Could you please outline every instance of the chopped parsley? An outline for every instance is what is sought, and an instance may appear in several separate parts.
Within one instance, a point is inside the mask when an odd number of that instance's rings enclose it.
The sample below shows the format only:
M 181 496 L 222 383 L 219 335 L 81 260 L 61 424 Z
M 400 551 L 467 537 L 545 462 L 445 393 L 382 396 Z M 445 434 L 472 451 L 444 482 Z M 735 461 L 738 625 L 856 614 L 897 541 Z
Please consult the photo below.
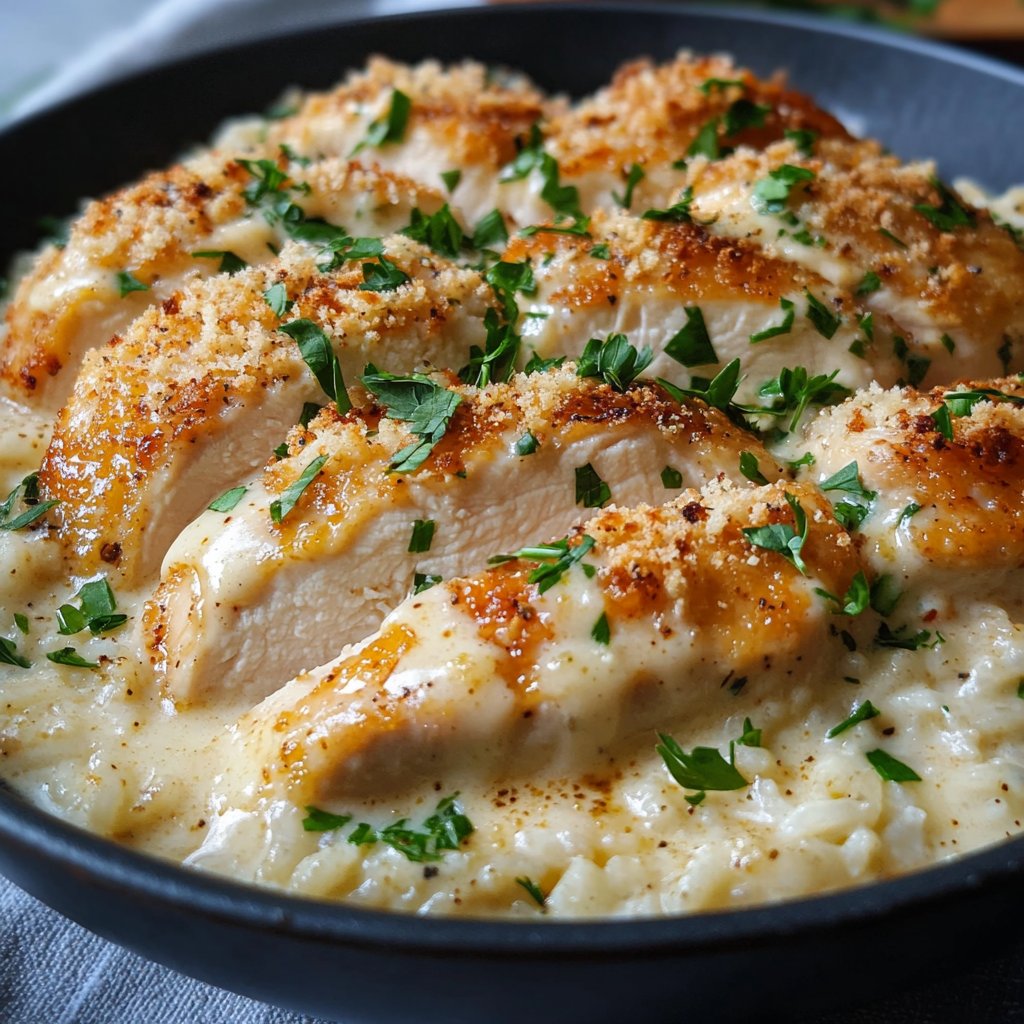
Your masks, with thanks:
M 462 170 L 458 168 L 446 171 L 440 173 L 440 177 L 447 190 L 450 194 L 456 188 L 461 180 L 462 174 Z
M 758 460 L 750 451 L 742 451 L 740 454 L 739 465 L 740 471 L 745 478 L 758 485 L 767 485 L 769 482 L 765 476 L 760 472 Z
M 407 551 L 414 554 L 430 551 L 437 523 L 433 520 L 422 520 L 416 519 L 414 523 Z
M 29 630 L 29 620 L 24 614 L 15 612 L 13 617 L 16 626 L 21 633 L 28 636 Z
M 871 719 L 880 715 L 880 711 L 868 700 L 862 703 L 843 721 L 829 729 L 825 737 L 831 739 L 860 723 Z
M 375 263 L 366 262 L 362 264 L 363 282 L 357 288 L 362 291 L 381 292 L 393 291 L 410 280 L 409 276 L 382 254 Z
M 95 669 L 99 667 L 98 663 L 88 661 L 76 652 L 75 648 L 68 646 L 61 649 L 45 653 L 46 658 L 52 662 L 72 667 Z
M 7 664 L 25 669 L 31 668 L 31 662 L 22 655 L 18 653 L 16 644 L 11 640 L 0 635 L 0 664 Z
M 578 189 L 574 186 L 561 184 L 558 164 L 554 157 L 544 151 L 542 136 L 538 124 L 533 124 L 526 144 L 516 140 L 520 148 L 516 157 L 503 171 L 499 178 L 500 184 L 524 179 L 535 168 L 539 171 L 542 181 L 541 198 L 558 214 L 580 220 L 584 219 L 579 204 Z
M 883 780 L 902 783 L 902 782 L 921 781 L 921 777 L 911 768 L 879 748 L 865 753 L 866 758 Z
M 379 238 L 369 237 L 353 237 L 343 233 L 326 241 L 320 250 L 321 261 L 316 265 L 319 271 L 326 273 L 337 269 L 349 261 L 381 257 L 384 251 L 383 244 Z
M 842 322 L 839 316 L 831 312 L 826 305 L 813 295 L 809 290 L 805 288 L 805 293 L 808 303 L 808 307 L 805 315 L 820 335 L 827 339 L 832 339 Z
M 764 126 L 766 117 L 772 110 L 771 106 L 757 103 L 745 98 L 740 98 L 731 103 L 725 113 L 723 122 L 726 136 L 732 136 L 746 129 Z
M 940 342 L 945 350 L 951 355 L 955 353 L 955 342 L 947 333 L 943 333 L 940 339 Z
M 603 645 L 608 645 L 610 641 L 610 627 L 606 612 L 602 612 L 591 630 L 591 636 L 594 641 Z
M 542 563 L 528 575 L 528 582 L 538 584 L 538 593 L 542 594 L 559 582 L 565 573 L 586 556 L 597 542 L 589 534 L 582 534 L 578 544 L 570 547 L 568 538 L 549 544 L 523 548 L 513 553 L 493 556 L 488 560 L 489 564 L 498 564 L 517 559 Z
M 13 531 L 23 529 L 39 519 L 60 502 L 55 499 L 40 502 L 38 492 L 38 473 L 32 473 L 27 476 L 11 491 L 0 505 L 0 530 Z M 19 499 L 27 507 L 21 513 L 11 516 Z
M 783 163 L 779 168 L 771 171 L 767 177 L 756 182 L 751 199 L 751 204 L 757 212 L 775 214 L 783 212 L 795 186 L 814 180 L 816 176 L 814 172 L 806 168 Z
M 877 496 L 876 492 L 867 490 L 862 483 L 859 473 L 858 463 L 855 461 L 848 464 L 819 484 L 823 491 L 841 491 L 849 493 L 872 502 Z
M 739 385 L 741 365 L 738 357 L 726 365 L 713 379 L 687 389 L 681 388 L 662 378 L 657 378 L 657 382 L 675 400 L 682 403 L 686 397 L 695 397 L 703 400 L 710 406 L 726 412 L 730 411 L 732 400 Z M 697 385 L 695 379 L 692 384 Z
M 663 486 L 667 489 L 678 489 L 683 487 L 683 477 L 681 472 L 670 466 L 666 465 L 661 472 L 660 476 Z
M 270 510 L 272 521 L 276 524 L 280 524 L 283 520 L 295 507 L 305 490 L 319 473 L 330 456 L 322 455 L 313 459 L 306 467 L 296 481 L 289 486 L 281 497 L 271 503 Z
M 912 651 L 923 649 L 932 649 L 945 642 L 945 638 L 940 632 L 936 631 L 933 638 L 932 633 L 927 630 L 921 630 L 912 635 L 907 635 L 908 626 L 904 626 L 895 631 L 891 630 L 887 623 L 882 622 L 875 638 L 876 645 L 880 647 Z
M 795 528 L 787 523 L 777 523 L 764 526 L 743 528 L 742 532 L 751 545 L 781 554 L 788 561 L 803 575 L 807 576 L 807 567 L 801 554 L 808 535 L 809 525 L 807 517 L 798 500 L 787 492 L 785 498 L 793 513 Z
M 609 260 L 611 256 L 611 252 L 607 243 L 598 243 L 591 248 L 588 252 L 588 255 L 596 259 Z
M 236 507 L 247 492 L 246 486 L 238 486 L 225 492 L 215 499 L 208 505 L 208 509 L 218 512 L 225 513 L 229 513 Z
M 498 209 L 494 209 L 483 217 L 477 224 L 470 241 L 471 246 L 477 250 L 490 249 L 497 245 L 503 245 L 508 239 L 508 233 L 502 214 Z
M 201 250 L 190 253 L 193 258 L 204 259 L 220 259 L 218 272 L 230 275 L 246 268 L 248 264 L 232 251 L 220 250 Z
M 524 375 L 530 375 L 537 373 L 545 373 L 551 370 L 560 368 L 566 361 L 567 356 L 554 357 L 546 359 L 541 359 L 535 351 L 524 368 Z
M 941 181 L 933 177 L 930 182 L 940 195 L 940 206 L 926 204 L 914 204 L 913 209 L 927 219 L 934 227 L 944 232 L 951 232 L 960 227 L 974 226 L 975 217 Z
M 398 376 L 382 371 L 369 364 L 362 378 L 362 384 L 386 406 L 388 418 L 408 423 L 410 431 L 419 439 L 395 454 L 389 466 L 391 472 L 412 472 L 421 466 L 444 435 L 457 407 L 461 401 L 461 396 L 437 384 L 422 374 Z
M 527 259 L 521 262 L 500 261 L 491 266 L 484 275 L 485 279 L 495 291 L 502 305 L 506 319 L 511 323 L 518 318 L 518 306 L 514 297 L 518 292 L 528 296 L 536 293 L 537 287 L 530 261 Z
M 628 210 L 631 207 L 634 191 L 638 183 L 644 179 L 645 173 L 640 164 L 634 162 L 629 169 L 626 179 L 626 186 L 623 194 L 619 194 L 614 191 L 612 193 L 613 200 L 621 207 Z
M 719 129 L 721 122 L 721 117 L 714 117 L 703 124 L 687 148 L 686 153 L 687 157 L 704 156 L 710 160 L 717 160 L 724 154 L 719 143 Z
M 442 582 L 442 576 L 435 574 L 424 574 L 417 571 L 414 575 L 414 585 L 413 594 L 419 594 Z
M 904 507 L 900 515 L 897 525 L 902 526 L 904 522 L 908 521 L 922 509 L 922 506 L 916 502 L 913 501 Z
M 517 456 L 525 456 L 533 454 L 537 451 L 539 444 L 538 440 L 530 431 L 526 431 L 515 443 L 514 449 Z
M 718 357 L 712 345 L 701 309 L 697 306 L 686 306 L 683 311 L 686 317 L 686 324 L 666 343 L 664 351 L 667 355 L 687 368 L 717 363 Z
M 352 815 L 337 815 L 322 810 L 314 806 L 310 805 L 305 808 L 307 814 L 302 823 L 304 830 L 310 832 L 320 832 L 331 831 L 346 826 L 352 819 Z
M 575 499 L 577 504 L 581 504 L 586 508 L 600 508 L 611 500 L 611 491 L 609 486 L 597 473 L 589 462 L 583 466 L 575 468 Z
M 796 147 L 803 155 L 808 156 L 812 155 L 814 145 L 818 139 L 818 133 L 812 130 L 800 129 L 786 129 L 784 132 L 784 137 L 793 142 Z
M 889 616 L 895 609 L 902 595 L 894 577 L 890 574 L 882 574 L 873 581 L 870 587 L 870 607 L 882 616 Z
M 282 282 L 278 282 L 264 292 L 264 300 L 277 317 L 282 317 L 293 308 L 294 303 L 288 299 L 286 287 Z
M 507 381 L 513 374 L 521 343 L 521 339 L 511 323 L 502 323 L 495 309 L 489 308 L 484 315 L 485 343 L 483 348 L 475 344 L 470 346 L 470 362 L 459 371 L 459 379 L 465 383 L 480 387 L 485 386 L 493 381 Z
M 353 149 L 350 155 L 354 156 L 363 149 L 369 147 L 378 148 L 386 144 L 400 142 L 404 137 L 412 104 L 410 98 L 400 90 L 396 89 L 392 93 L 389 107 L 385 115 L 371 122 L 364 139 Z
M 737 745 L 742 745 L 754 748 L 759 748 L 762 744 L 762 729 L 754 727 L 750 718 L 745 716 L 743 724 L 743 730 L 741 736 L 735 741 Z
M 402 234 L 426 245 L 437 253 L 453 259 L 458 257 L 464 241 L 464 232 L 452 213 L 446 202 L 435 214 L 425 215 L 418 207 L 412 210 L 410 223 L 401 230 Z
M 930 414 L 936 429 L 940 434 L 948 440 L 953 441 L 955 435 L 949 406 L 944 403 Z
M 146 284 L 139 280 L 130 271 L 119 271 L 116 275 L 120 298 L 123 298 L 133 292 L 144 292 L 150 290 L 150 285 Z
M 863 296 L 873 293 L 881 288 L 881 281 L 877 273 L 872 270 L 868 270 L 864 275 L 856 287 L 854 295 Z
M 859 570 L 853 578 L 849 587 L 841 599 L 823 588 L 815 588 L 815 592 L 835 605 L 834 613 L 851 616 L 856 616 L 860 614 L 869 606 L 870 596 L 870 589 L 863 571 Z
M 649 209 L 642 214 L 642 219 L 663 222 L 692 223 L 690 208 L 694 199 L 692 187 L 687 186 L 683 191 L 679 200 L 667 208 L 663 209 Z
M 793 326 L 795 315 L 795 305 L 792 301 L 785 298 L 780 298 L 780 307 L 784 313 L 784 317 L 781 323 L 750 335 L 749 339 L 751 343 L 758 343 L 772 338 L 790 333 Z
M 528 877 L 515 877 L 515 882 L 526 891 L 529 896 L 535 901 L 540 908 L 545 908 L 547 898 L 540 887 Z
M 671 775 L 679 785 L 686 789 L 697 791 L 693 798 L 687 797 L 688 801 L 695 805 L 703 801 L 706 791 L 728 791 L 744 788 L 750 784 L 736 768 L 734 762 L 734 744 L 730 744 L 730 757 L 727 761 L 717 749 L 708 747 L 695 747 L 690 753 L 686 753 L 674 738 L 664 733 L 658 733 L 660 742 L 655 748 Z
M 731 87 L 736 87 L 746 90 L 746 84 L 743 80 L 737 79 L 723 79 L 714 77 L 710 77 L 697 87 L 705 96 L 710 96 L 713 92 L 724 91 Z
M 758 390 L 758 396 L 773 400 L 773 405 L 756 411 L 782 417 L 792 414 L 787 432 L 793 433 L 809 404 L 828 404 L 847 396 L 850 390 L 834 382 L 839 371 L 811 376 L 804 367 L 782 368 L 778 376 L 763 383 Z
M 900 248 L 904 249 L 908 248 L 907 244 L 901 239 L 890 231 L 883 227 L 879 227 L 877 232 Z
M 591 337 L 577 362 L 577 376 L 583 378 L 600 378 L 621 393 L 650 365 L 653 358 L 653 351 L 648 345 L 639 351 L 630 344 L 625 334 L 612 333 L 604 341 Z
M 338 358 L 327 335 L 319 326 L 309 319 L 297 319 L 279 327 L 280 331 L 295 340 L 303 359 L 327 396 L 332 399 L 339 414 L 344 415 L 352 408 Z

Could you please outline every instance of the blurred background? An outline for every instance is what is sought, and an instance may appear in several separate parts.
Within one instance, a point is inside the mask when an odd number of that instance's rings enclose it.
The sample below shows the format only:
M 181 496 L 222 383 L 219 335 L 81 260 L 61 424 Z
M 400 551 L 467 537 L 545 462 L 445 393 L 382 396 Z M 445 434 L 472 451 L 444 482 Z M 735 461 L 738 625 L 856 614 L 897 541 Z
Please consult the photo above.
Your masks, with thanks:
M 489 0 L 289 0 L 126 0 L 37 0 L 3 4 L 4 29 L 0 35 L 0 123 L 40 108 L 80 90 L 145 66 L 238 40 L 263 36 L 329 19 L 446 6 L 472 6 Z M 885 24 L 895 31 L 907 31 L 947 40 L 1024 65 L 1024 2 L 1020 0 L 764 0 L 755 6 L 819 12 L 822 16 Z

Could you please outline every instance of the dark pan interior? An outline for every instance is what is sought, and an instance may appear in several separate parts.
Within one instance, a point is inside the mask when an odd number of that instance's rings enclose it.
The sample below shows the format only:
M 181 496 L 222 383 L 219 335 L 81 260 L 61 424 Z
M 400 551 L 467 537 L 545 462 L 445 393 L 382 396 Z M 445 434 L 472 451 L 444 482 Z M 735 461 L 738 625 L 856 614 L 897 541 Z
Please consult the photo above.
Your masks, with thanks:
M 0 868 L 30 892 L 102 934 L 196 976 L 291 1007 L 351 1021 L 542 1022 L 709 1019 L 841 1005 L 876 996 L 940 966 L 958 964 L 1016 935 L 1015 907 L 1024 893 L 1024 839 L 893 883 L 774 907 L 661 921 L 521 924 L 421 919 L 311 903 L 183 872 L 83 834 L 28 807 L 0 787 Z M 7 185 L 0 213 L 0 260 L 35 242 L 39 217 L 70 213 L 83 195 L 99 194 L 169 160 L 229 115 L 262 109 L 290 84 L 324 88 L 375 51 L 401 59 L 471 57 L 524 69 L 546 88 L 580 94 L 599 86 L 622 60 L 643 54 L 665 59 L 681 48 L 728 51 L 761 74 L 787 67 L 791 81 L 905 158 L 935 156 L 944 176 L 970 175 L 992 189 L 1024 180 L 1024 133 L 1010 130 L 1024 109 L 1024 73 L 920 41 L 815 20 L 709 8 L 621 5 L 488 8 L 352 23 L 205 55 L 118 82 L 0 134 L 0 162 Z

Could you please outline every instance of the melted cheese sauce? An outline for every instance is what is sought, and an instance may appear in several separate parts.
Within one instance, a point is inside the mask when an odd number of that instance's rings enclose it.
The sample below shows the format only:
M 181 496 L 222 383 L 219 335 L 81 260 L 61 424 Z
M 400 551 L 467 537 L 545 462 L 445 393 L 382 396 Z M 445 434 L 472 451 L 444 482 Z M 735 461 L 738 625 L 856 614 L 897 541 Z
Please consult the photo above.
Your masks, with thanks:
M 149 590 L 116 592 L 127 626 L 109 636 L 59 636 L 54 615 L 88 579 L 69 575 L 58 548 L 43 533 L 0 531 L 0 630 L 33 667 L 0 666 L 0 775 L 44 810 L 131 847 L 197 868 L 326 899 L 425 913 L 536 916 L 539 908 L 516 879 L 530 878 L 544 893 L 550 917 L 675 914 L 773 901 L 864 883 L 922 867 L 1018 834 L 1024 814 L 1024 622 L 1020 598 L 991 602 L 983 576 L 964 578 L 955 588 L 915 594 L 918 613 L 940 625 L 945 644 L 912 652 L 863 645 L 822 670 L 793 679 L 725 679 L 701 694 L 689 715 L 662 724 L 686 750 L 701 746 L 724 750 L 743 733 L 746 718 L 761 730 L 761 746 L 736 745 L 734 764 L 751 785 L 690 803 L 666 771 L 651 734 L 627 736 L 608 747 L 601 769 L 577 773 L 564 764 L 542 773 L 521 773 L 513 763 L 500 781 L 480 774 L 469 758 L 462 772 L 410 780 L 400 800 L 368 797 L 334 808 L 351 816 L 351 826 L 319 833 L 303 830 L 304 808 L 267 796 L 252 806 L 232 806 L 222 785 L 231 727 L 250 705 L 227 695 L 213 707 L 178 708 L 154 686 L 145 664 L 139 623 Z M 379 829 L 407 818 L 416 826 L 432 813 L 440 798 L 455 792 L 475 829 L 471 837 L 435 864 L 415 863 L 387 844 L 355 845 L 347 839 L 358 821 Z M 32 411 L 0 398 L 0 483 L 5 493 L 39 466 L 53 424 Z M 593 644 L 580 643 L 547 667 L 555 688 L 601 672 Z M 594 614 L 593 584 L 577 571 L 562 585 L 585 638 Z M 865 755 L 879 748 L 913 768 L 922 781 L 900 784 L 882 780 Z M 829 739 L 825 734 L 867 699 L 882 712 L 877 718 Z M 69 643 L 98 670 L 55 665 L 44 655 Z M 426 653 L 435 662 L 459 657 L 435 637 Z M 997 205 L 1007 219 L 1020 211 L 1019 193 Z M 27 635 L 15 626 L 14 614 L 27 617 Z

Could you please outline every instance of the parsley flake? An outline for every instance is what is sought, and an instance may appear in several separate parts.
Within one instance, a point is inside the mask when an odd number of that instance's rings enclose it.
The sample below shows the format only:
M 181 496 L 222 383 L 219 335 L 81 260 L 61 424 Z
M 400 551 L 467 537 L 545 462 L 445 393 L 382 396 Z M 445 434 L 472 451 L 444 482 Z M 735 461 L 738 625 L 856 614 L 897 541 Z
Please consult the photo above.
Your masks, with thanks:
M 462 175 L 462 170 L 458 168 L 446 171 L 440 173 L 440 177 L 446 188 L 449 193 L 453 192 L 460 182 Z
M 508 233 L 502 214 L 498 209 L 494 209 L 479 221 L 473 233 L 470 243 L 475 250 L 489 249 L 506 243 L 508 239 Z
M 639 351 L 629 343 L 626 334 L 616 333 L 609 335 L 604 341 L 591 337 L 577 362 L 577 377 L 601 379 L 622 393 L 650 364 L 653 358 L 653 351 L 648 345 Z
M 363 149 L 369 147 L 378 148 L 386 144 L 400 142 L 404 137 L 412 104 L 410 98 L 400 90 L 395 89 L 392 93 L 388 110 L 384 116 L 371 122 L 364 139 L 352 150 L 351 156 L 355 155 Z
M 317 476 L 328 459 L 329 455 L 322 455 L 313 459 L 306 467 L 301 474 L 286 490 L 282 496 L 271 503 L 270 509 L 272 521 L 276 524 L 280 524 L 289 513 L 295 508 L 303 493 L 313 480 Z
M 831 739 L 853 727 L 861 722 L 869 720 L 882 714 L 870 701 L 866 700 L 854 709 L 851 715 L 835 726 L 829 729 L 825 737 Z
M 98 663 L 88 661 L 76 652 L 75 648 L 69 646 L 61 649 L 45 653 L 46 658 L 52 662 L 72 667 L 95 669 L 99 668 Z
M 225 513 L 229 513 L 236 507 L 247 492 L 247 487 L 243 486 L 238 486 L 225 492 L 215 499 L 208 505 L 208 509 L 218 512 Z
M 7 496 L 0 506 L 0 530 L 13 531 L 22 529 L 35 522 L 61 502 L 55 499 L 39 502 L 38 489 L 38 473 L 30 473 Z M 20 500 L 27 508 L 19 514 L 12 516 L 15 506 Z
M 231 275 L 246 268 L 248 264 L 232 251 L 220 250 L 201 250 L 191 252 L 191 257 L 199 259 L 220 259 L 218 272 Z
M 750 451 L 742 451 L 740 454 L 739 465 L 740 471 L 745 478 L 758 485 L 767 485 L 769 482 L 765 476 L 760 472 L 758 460 Z
M 150 290 L 150 285 L 146 284 L 139 280 L 130 271 L 119 271 L 116 275 L 120 297 L 123 298 L 133 292 L 144 292 Z
M 700 798 L 694 802 L 699 803 L 706 791 L 728 791 L 744 788 L 750 784 L 735 767 L 732 756 L 728 762 L 716 748 L 696 747 L 688 755 L 673 737 L 664 733 L 658 733 L 660 742 L 655 748 L 673 778 L 683 788 L 698 791 Z
M 749 339 L 751 343 L 758 343 L 772 338 L 790 333 L 792 329 L 795 317 L 795 305 L 790 299 L 780 298 L 780 307 L 784 313 L 784 317 L 781 323 L 750 335 Z
M 743 528 L 742 532 L 752 546 L 779 553 L 803 575 L 807 575 L 807 566 L 800 554 L 808 536 L 809 526 L 808 519 L 797 498 L 787 492 L 785 498 L 793 513 L 795 528 L 787 523 L 777 523 L 764 526 Z
M 626 179 L 626 185 L 624 193 L 621 195 L 612 190 L 612 198 L 619 206 L 627 210 L 631 207 L 634 190 L 639 182 L 643 180 L 645 176 L 644 170 L 640 164 L 634 162 L 629 169 Z
M 416 519 L 414 523 L 407 551 L 413 553 L 422 553 L 430 550 L 436 527 L 436 522 L 432 520 L 422 520 Z
M 692 187 L 687 186 L 683 191 L 678 201 L 665 209 L 649 209 L 642 214 L 642 219 L 663 222 L 692 223 L 690 208 L 694 199 Z
M 805 293 L 808 303 L 808 307 L 805 315 L 819 333 L 829 341 L 834 335 L 843 321 L 839 316 L 831 312 L 827 306 L 816 297 L 806 288 Z
M 489 564 L 498 564 L 517 559 L 542 563 L 528 575 L 528 582 L 538 584 L 538 593 L 542 594 L 559 582 L 567 571 L 584 558 L 596 544 L 594 538 L 587 534 L 582 534 L 577 545 L 570 547 L 568 538 L 549 544 L 522 548 L 513 553 L 493 556 L 488 559 Z M 587 565 L 581 565 L 582 569 L 593 568 Z
M 594 641 L 603 645 L 608 645 L 610 642 L 610 627 L 606 612 L 602 612 L 591 630 L 591 636 Z
M 437 212 L 431 215 L 426 215 L 417 207 L 412 210 L 410 222 L 400 233 L 426 245 L 437 253 L 453 259 L 459 255 L 464 239 L 464 232 L 452 213 L 446 202 Z
M 751 204 L 757 212 L 775 214 L 783 212 L 794 187 L 816 179 L 816 174 L 812 170 L 784 163 L 778 168 L 769 172 L 768 176 L 756 182 L 751 198 Z
M 876 272 L 872 270 L 868 270 L 864 275 L 856 287 L 855 291 L 855 295 L 860 296 L 865 296 L 881 289 L 881 280 Z
M 514 448 L 516 456 L 525 456 L 533 454 L 537 451 L 539 444 L 538 439 L 529 431 L 517 439 Z
M 338 413 L 344 415 L 352 408 L 343 377 L 339 360 L 326 333 L 310 319 L 297 319 L 280 326 L 279 330 L 293 339 L 296 343 L 303 359 L 327 396 L 334 400 Z
M 681 472 L 670 466 L 666 465 L 661 472 L 660 476 L 663 486 L 667 489 L 680 489 L 683 485 L 683 477 Z
M 879 748 L 865 753 L 866 758 L 883 780 L 901 783 L 915 781 L 921 781 L 921 777 L 911 768 Z
M 27 669 L 31 667 L 31 662 L 22 655 L 18 653 L 16 645 L 13 641 L 0 635 L 0 663 Z
M 611 491 L 609 486 L 597 473 L 589 462 L 583 466 L 575 468 L 575 499 L 577 504 L 581 504 L 586 508 L 598 508 L 602 507 L 611 500 Z
M 336 815 L 311 805 L 305 807 L 307 815 L 302 822 L 303 830 L 310 832 L 322 832 L 331 831 L 346 826 L 352 819 L 352 815 Z
M 957 196 L 936 178 L 932 178 L 931 183 L 940 196 L 940 206 L 926 204 L 914 204 L 913 209 L 924 217 L 940 231 L 951 232 L 960 227 L 974 226 L 975 220 L 974 214 L 961 204 Z
M 409 276 L 382 254 L 376 263 L 362 263 L 363 283 L 358 286 L 358 290 L 376 292 L 382 292 L 393 291 L 410 280 Z
M 815 588 L 815 593 L 835 604 L 834 614 L 840 614 L 850 616 L 856 616 L 860 614 L 869 606 L 870 594 L 870 589 L 863 571 L 859 570 L 853 578 L 850 585 L 845 594 L 841 598 L 821 588 Z
M 543 909 L 546 905 L 546 896 L 538 885 L 529 878 L 529 877 L 515 877 L 515 882 L 526 891 L 529 896 Z
M 686 306 L 683 311 L 686 317 L 686 323 L 665 345 L 664 351 L 667 355 L 687 368 L 717 363 L 718 358 L 709 336 L 701 309 L 696 306 Z
M 414 575 L 414 585 L 413 594 L 419 594 L 442 582 L 442 576 L 435 574 L 424 574 L 417 571 Z
M 282 282 L 278 282 L 264 292 L 264 300 L 277 317 L 283 317 L 286 313 L 290 311 L 294 304 L 287 296 L 287 291 L 285 286 Z

